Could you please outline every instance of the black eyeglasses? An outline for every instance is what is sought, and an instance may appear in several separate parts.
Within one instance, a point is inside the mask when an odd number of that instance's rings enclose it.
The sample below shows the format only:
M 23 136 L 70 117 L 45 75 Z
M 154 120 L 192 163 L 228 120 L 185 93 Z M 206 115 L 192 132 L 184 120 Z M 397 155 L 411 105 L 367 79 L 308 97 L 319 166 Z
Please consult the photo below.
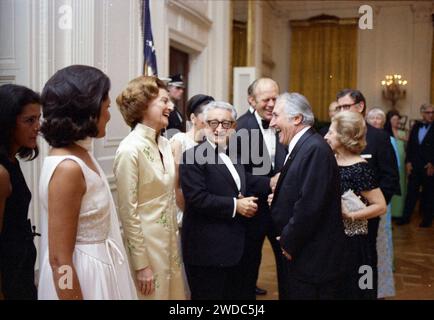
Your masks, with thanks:
M 434 114 L 434 111 L 425 111 L 422 113 L 427 114 Z
M 221 121 L 215 120 L 208 120 L 207 122 L 210 127 L 214 130 L 215 129 L 221 124 L 223 129 L 229 129 L 231 128 L 234 121 L 225 120 Z
M 354 104 L 350 104 L 340 105 L 336 106 L 335 110 L 338 112 L 344 110 L 348 110 L 353 106 L 358 104 L 360 103 L 352 103 Z

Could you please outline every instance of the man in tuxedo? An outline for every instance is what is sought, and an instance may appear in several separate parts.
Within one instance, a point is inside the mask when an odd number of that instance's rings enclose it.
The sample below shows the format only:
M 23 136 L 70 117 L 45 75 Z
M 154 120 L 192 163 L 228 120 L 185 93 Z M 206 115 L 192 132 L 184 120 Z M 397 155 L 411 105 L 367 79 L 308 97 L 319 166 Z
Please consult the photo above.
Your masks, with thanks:
M 261 78 L 256 80 L 249 86 L 248 93 L 248 101 L 253 111 L 249 110 L 237 121 L 237 129 L 242 143 L 245 139 L 250 148 L 248 154 L 242 154 L 243 163 L 246 163 L 246 171 L 252 174 L 265 177 L 271 180 L 281 169 L 286 155 L 286 147 L 279 143 L 277 135 L 274 129 L 269 126 L 276 99 L 279 93 L 279 88 L 277 84 L 274 80 L 267 78 Z M 267 236 L 273 249 L 275 256 L 278 280 L 282 274 L 282 257 L 279 243 L 276 239 L 276 235 L 273 226 L 269 208 L 267 201 L 267 196 L 258 198 L 258 213 L 247 222 L 246 241 L 247 246 L 246 253 L 247 265 L 246 274 L 248 281 L 249 290 L 247 294 L 248 299 L 255 299 L 255 295 L 258 291 L 256 286 L 262 255 L 262 249 L 265 238 Z M 279 286 L 279 297 L 284 298 L 284 287 Z M 263 194 L 267 195 L 272 191 L 268 189 L 262 191 Z M 277 175 L 271 183 L 274 185 L 278 177 Z M 238 148 L 242 152 L 243 148 Z
M 168 126 L 166 130 L 170 133 L 169 129 L 175 129 L 184 132 L 185 130 L 185 123 L 183 115 L 179 108 L 177 104 L 182 100 L 185 88 L 182 75 L 178 74 L 170 76 L 170 80 L 168 83 L 168 88 L 169 96 L 174 105 L 174 109 L 171 112 L 169 116 L 169 122 Z M 174 134 L 170 134 L 171 137 Z
M 394 151 L 388 134 L 383 130 L 375 128 L 367 123 L 367 132 L 366 137 L 367 145 L 360 156 L 366 159 L 368 163 L 374 172 L 376 178 L 387 204 L 388 204 L 394 194 L 400 195 L 399 171 Z M 364 96 L 359 90 L 351 89 L 344 89 L 337 93 L 338 106 L 336 108 L 337 112 L 347 110 L 360 113 L 364 115 L 366 111 L 366 101 Z M 368 220 L 368 234 L 370 251 L 373 265 L 371 266 L 373 271 L 374 296 L 377 296 L 378 281 L 377 258 L 377 254 L 376 243 L 380 218 L 376 217 Z
M 345 237 L 341 211 L 341 203 L 340 184 L 338 167 L 332 151 L 322 136 L 315 132 L 312 127 L 314 123 L 314 116 L 310 105 L 305 97 L 297 93 L 284 93 L 277 98 L 271 122 L 271 126 L 278 130 L 280 143 L 288 146 L 288 155 L 276 186 L 274 195 L 270 195 L 271 207 L 271 214 L 277 228 L 286 271 L 285 282 L 287 293 L 287 299 L 332 299 L 341 298 L 342 286 L 342 279 L 345 268 L 343 261 L 346 255 Z
M 247 196 L 247 189 L 254 190 L 261 190 L 269 188 L 269 179 L 254 177 L 245 172 L 244 167 L 237 158 L 236 151 L 230 154 L 235 154 L 235 159 L 231 159 L 226 153 L 229 137 L 235 133 L 236 120 L 236 110 L 229 104 L 218 101 L 212 101 L 205 108 L 203 114 L 206 125 L 205 131 L 207 139 L 201 144 L 186 151 L 183 156 L 183 162 L 180 166 L 180 178 L 185 201 L 181 239 L 183 256 L 192 300 L 203 299 L 229 300 L 245 298 L 245 267 L 243 258 L 246 245 L 245 235 L 246 229 L 245 222 L 254 216 L 257 210 L 257 197 Z
M 430 227 L 432 224 L 432 219 L 434 212 L 434 203 L 433 199 L 434 191 L 434 127 L 433 123 L 434 113 L 434 107 L 430 104 L 423 104 L 420 109 L 423 120 L 415 123 L 411 130 L 406 151 L 406 169 L 408 176 L 407 194 L 402 218 L 398 223 L 399 225 L 408 224 L 412 213 L 416 204 L 419 194 L 420 187 L 422 187 L 422 193 L 420 205 L 423 217 L 420 227 Z

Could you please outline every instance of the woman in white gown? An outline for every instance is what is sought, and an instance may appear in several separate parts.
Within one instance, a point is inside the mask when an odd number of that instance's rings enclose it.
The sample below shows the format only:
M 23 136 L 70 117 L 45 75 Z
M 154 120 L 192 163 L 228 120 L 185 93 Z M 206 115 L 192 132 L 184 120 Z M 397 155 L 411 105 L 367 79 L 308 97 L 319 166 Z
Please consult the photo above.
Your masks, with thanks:
M 85 66 L 75 65 L 60 70 L 48 81 L 43 90 L 42 97 L 44 121 L 40 130 L 52 148 L 48 157 L 45 158 L 40 180 L 41 214 L 41 245 L 40 274 L 38 292 L 39 299 L 81 299 L 92 300 L 137 299 L 135 286 L 131 276 L 128 260 L 122 241 L 118 219 L 108 183 L 103 171 L 89 151 L 92 144 L 92 137 L 100 138 L 105 135 L 105 127 L 110 118 L 109 108 L 110 102 L 108 94 L 110 87 L 110 81 L 106 75 L 96 68 Z

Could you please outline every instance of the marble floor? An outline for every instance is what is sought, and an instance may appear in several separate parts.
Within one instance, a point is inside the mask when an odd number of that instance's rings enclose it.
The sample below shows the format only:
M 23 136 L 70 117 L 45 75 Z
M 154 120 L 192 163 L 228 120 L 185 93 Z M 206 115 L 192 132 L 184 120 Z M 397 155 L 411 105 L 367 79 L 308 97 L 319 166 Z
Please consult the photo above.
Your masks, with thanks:
M 419 228 L 418 226 L 421 220 L 420 216 L 413 216 L 410 225 L 400 226 L 393 224 L 394 254 L 394 260 L 395 270 L 394 274 L 396 293 L 395 297 L 387 298 L 391 300 L 434 300 L 434 227 L 428 228 Z M 264 296 L 258 296 L 258 300 L 277 300 L 278 296 L 273 252 L 267 239 L 263 248 L 263 257 L 258 282 L 258 286 L 262 288 L 267 289 L 268 293 Z

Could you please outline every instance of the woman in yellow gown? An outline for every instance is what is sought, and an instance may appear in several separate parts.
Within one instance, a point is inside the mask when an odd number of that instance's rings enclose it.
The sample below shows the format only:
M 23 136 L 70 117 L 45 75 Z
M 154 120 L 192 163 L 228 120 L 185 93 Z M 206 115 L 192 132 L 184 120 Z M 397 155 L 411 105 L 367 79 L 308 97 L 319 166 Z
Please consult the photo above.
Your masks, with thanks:
M 115 156 L 114 171 L 117 185 L 119 210 L 127 245 L 130 255 L 131 263 L 136 275 L 136 283 L 140 298 L 152 300 L 185 299 L 186 295 L 182 261 L 178 244 L 178 230 L 176 218 L 175 185 L 175 165 L 170 146 L 168 140 L 160 135 L 160 131 L 167 126 L 169 115 L 173 105 L 169 98 L 165 84 L 160 79 L 153 77 L 141 76 L 130 82 L 116 100 L 125 122 L 131 127 L 132 131 L 121 142 Z

